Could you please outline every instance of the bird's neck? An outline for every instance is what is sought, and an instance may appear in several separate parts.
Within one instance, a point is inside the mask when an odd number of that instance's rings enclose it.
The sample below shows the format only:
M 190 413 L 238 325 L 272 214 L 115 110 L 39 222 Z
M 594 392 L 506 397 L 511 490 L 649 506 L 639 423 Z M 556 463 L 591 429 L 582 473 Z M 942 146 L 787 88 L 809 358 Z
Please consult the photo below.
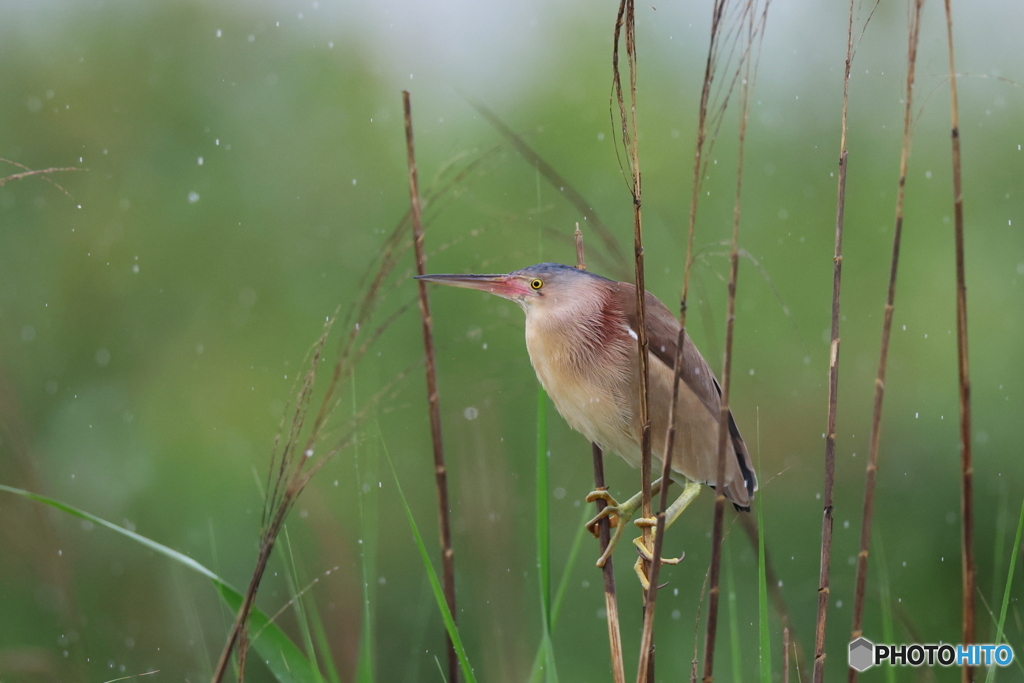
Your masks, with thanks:
M 628 330 L 621 322 L 624 318 L 622 311 L 618 309 L 615 299 L 608 293 L 602 292 L 595 295 L 580 297 L 572 297 L 567 301 L 528 311 L 526 323 L 527 346 L 533 363 L 539 375 L 555 367 L 568 368 L 586 374 L 610 360 L 609 355 L 619 353 L 624 342 L 629 339 Z

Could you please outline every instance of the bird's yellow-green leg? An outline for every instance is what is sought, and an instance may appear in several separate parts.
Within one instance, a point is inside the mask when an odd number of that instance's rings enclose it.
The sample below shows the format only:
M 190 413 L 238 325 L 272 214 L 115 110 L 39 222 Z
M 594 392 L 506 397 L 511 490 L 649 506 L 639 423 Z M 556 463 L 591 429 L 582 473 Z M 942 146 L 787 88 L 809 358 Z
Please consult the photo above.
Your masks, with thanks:
M 657 518 L 639 518 L 633 523 L 639 527 L 651 527 L 650 543 L 650 548 L 644 544 L 642 536 L 633 540 L 640 556 L 634 565 L 634 569 L 644 590 L 649 589 L 650 583 L 644 571 L 643 566 L 644 561 L 653 562 L 654 557 L 653 553 L 657 522 Z M 673 523 L 696 497 L 700 491 L 700 484 L 687 479 L 682 493 L 669 507 L 666 511 L 665 531 Z M 680 556 L 679 558 L 660 558 L 661 564 L 678 564 L 684 557 Z
M 641 504 L 641 493 L 636 494 L 624 503 L 620 504 L 604 489 L 592 491 L 586 498 L 586 502 L 591 503 L 597 500 L 604 500 L 607 506 L 586 524 L 586 529 L 596 537 L 600 536 L 598 524 L 601 520 L 607 518 L 613 531 L 607 547 L 597 561 L 597 567 L 603 567 L 611 555 L 623 532 L 626 524 Z M 652 483 L 652 495 L 660 492 L 661 484 L 661 478 Z

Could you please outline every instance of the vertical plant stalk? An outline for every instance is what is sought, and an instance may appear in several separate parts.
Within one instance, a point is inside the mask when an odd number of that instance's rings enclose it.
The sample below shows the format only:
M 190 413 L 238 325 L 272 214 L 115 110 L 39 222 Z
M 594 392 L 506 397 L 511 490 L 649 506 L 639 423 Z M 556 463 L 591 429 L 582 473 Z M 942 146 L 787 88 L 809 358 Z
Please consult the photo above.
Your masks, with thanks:
M 744 73 L 741 92 L 736 188 L 734 203 L 734 221 L 731 246 L 726 327 L 722 374 L 714 515 L 712 537 L 712 549 L 707 629 L 705 644 L 703 682 L 710 683 L 713 679 L 713 672 L 720 594 L 720 581 L 724 512 L 726 502 L 724 482 L 727 446 L 729 435 L 732 351 L 734 336 L 735 306 L 739 256 L 739 233 L 741 214 L 742 181 L 746 131 L 748 122 L 752 56 L 749 51 L 755 39 L 754 16 L 752 7 L 748 5 L 747 10 L 748 34 L 748 55 L 741 67 Z
M 878 462 L 880 432 L 889 344 L 890 339 L 902 232 L 905 189 L 913 126 L 913 91 L 920 23 L 920 14 L 923 0 L 912 0 L 912 6 L 909 16 L 908 39 L 908 59 L 904 114 L 904 126 L 900 165 L 892 255 L 887 298 L 885 307 L 878 370 L 875 382 L 874 404 L 865 484 L 864 505 L 857 565 L 851 641 L 862 635 L 862 622 L 865 593 Z M 850 666 L 848 677 L 849 683 L 855 683 L 859 673 Z
M 425 280 L 418 280 L 419 300 L 426 360 L 425 364 L 436 484 L 438 492 L 439 529 L 442 558 L 442 575 L 445 598 L 453 619 L 457 622 L 457 615 L 455 595 L 454 560 L 451 538 L 447 473 L 444 456 L 432 332 L 432 322 Z M 425 275 L 425 256 L 423 244 L 423 235 L 412 124 L 410 95 L 408 91 L 402 91 L 403 100 L 411 206 L 411 218 L 417 275 Z M 459 661 L 451 637 L 446 635 L 448 658 L 449 681 L 456 683 L 459 679 Z
M 823 683 L 826 654 L 825 645 L 827 614 L 830 597 L 830 568 L 833 526 L 833 494 L 834 484 L 840 341 L 840 300 L 842 261 L 842 242 L 844 223 L 848 152 L 847 148 L 849 83 L 853 56 L 853 23 L 855 2 L 850 0 L 847 49 L 844 74 L 837 198 L 831 319 L 831 336 L 829 368 L 829 387 L 826 438 L 824 460 L 824 491 L 818 600 L 815 634 L 815 651 L 813 683 Z
M 789 666 L 790 652 L 789 654 L 790 646 L 790 633 L 788 627 L 783 627 L 783 641 L 782 645 L 783 653 L 783 683 L 789 683 Z
M 617 15 L 613 40 L 613 77 L 624 149 L 627 153 L 632 179 L 631 192 L 633 203 L 634 233 L 635 285 L 637 320 L 637 340 L 640 384 L 639 391 L 639 415 L 641 426 L 641 513 L 643 518 L 653 518 L 652 491 L 651 436 L 650 431 L 648 345 L 646 326 L 644 260 L 642 229 L 642 196 L 636 112 L 636 66 L 635 9 L 634 0 L 621 0 Z M 651 593 L 656 593 L 657 568 L 659 561 L 650 562 L 641 559 L 644 574 L 652 578 L 650 587 L 643 595 L 644 622 L 637 676 L 638 683 L 654 679 L 653 628 L 655 611 Z M 619 41 L 624 29 L 629 76 L 629 110 L 626 109 L 619 63 Z M 645 525 L 642 530 L 642 541 L 647 548 L 652 547 L 653 536 L 651 527 Z
M 964 227 L 960 137 L 958 115 L 957 78 L 955 68 L 951 5 L 950 0 L 945 0 L 945 9 L 949 56 L 951 99 L 951 134 L 953 174 L 956 281 L 956 302 L 960 427 L 962 554 L 962 644 L 975 643 L 975 593 L 976 573 L 973 549 L 973 471 L 971 441 L 971 417 L 966 292 L 964 254 Z M 974 680 L 974 668 L 965 664 L 962 670 L 962 682 L 969 683 Z
M 614 573 L 613 558 L 609 556 L 602 570 L 611 663 L 614 683 L 625 683 L 623 654 Z M 602 449 L 596 444 L 592 444 L 592 454 L 595 490 L 606 490 Z M 586 271 L 583 236 L 577 222 L 574 234 L 577 260 L 575 268 Z M 601 554 L 606 550 L 610 541 L 610 520 L 605 516 L 598 523 Z M 608 502 L 598 498 L 595 502 L 598 515 L 606 506 Z

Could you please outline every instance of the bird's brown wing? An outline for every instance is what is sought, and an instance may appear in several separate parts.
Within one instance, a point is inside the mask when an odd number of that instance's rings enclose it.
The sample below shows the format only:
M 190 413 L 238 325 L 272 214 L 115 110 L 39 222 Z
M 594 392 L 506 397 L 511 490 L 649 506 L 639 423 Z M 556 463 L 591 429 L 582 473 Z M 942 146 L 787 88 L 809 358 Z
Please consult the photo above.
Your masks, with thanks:
M 680 328 L 678 320 L 663 303 L 650 293 L 645 292 L 645 319 L 649 351 L 670 369 L 674 369 Z M 684 342 L 680 378 L 698 398 L 717 421 L 721 405 L 721 388 L 713 372 L 688 335 L 684 335 Z M 737 492 L 731 498 L 739 507 L 746 508 L 750 498 L 757 489 L 757 484 L 748 450 L 730 410 L 729 417 L 729 430 L 747 495 Z M 635 285 L 619 282 L 616 288 L 616 296 L 632 330 L 638 329 L 637 321 Z

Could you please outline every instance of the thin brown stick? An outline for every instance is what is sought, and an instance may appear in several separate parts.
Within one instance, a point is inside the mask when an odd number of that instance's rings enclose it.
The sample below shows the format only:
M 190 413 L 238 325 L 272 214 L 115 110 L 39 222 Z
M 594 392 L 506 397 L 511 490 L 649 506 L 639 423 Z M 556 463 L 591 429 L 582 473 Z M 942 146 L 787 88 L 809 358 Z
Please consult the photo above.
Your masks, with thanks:
M 613 564 L 613 558 L 609 556 L 602 570 L 611 663 L 614 683 L 625 683 L 623 651 L 621 637 Z M 596 444 L 592 444 L 592 454 L 594 474 L 595 490 L 606 490 L 602 449 Z M 601 552 L 606 550 L 610 541 L 610 523 L 607 517 L 601 519 L 598 526 Z M 598 515 L 608 504 L 602 499 L 597 499 L 595 503 Z
M 641 427 L 641 516 L 646 519 L 653 517 L 650 419 L 649 414 L 649 389 L 648 344 L 646 326 L 646 315 L 643 238 L 642 233 L 642 193 L 639 160 L 636 107 L 636 62 L 635 9 L 634 0 L 621 0 L 617 14 L 613 39 L 613 81 L 618 109 L 623 146 L 627 153 L 632 178 L 631 191 L 633 203 L 635 284 L 637 319 L 637 340 L 639 371 L 639 416 Z M 649 598 L 652 588 L 656 594 L 656 568 L 651 587 L 643 595 L 644 623 L 637 674 L 638 683 L 654 679 L 653 635 L 654 615 L 654 604 Z M 620 35 L 624 29 L 629 76 L 629 110 L 627 114 L 619 64 L 619 51 Z M 642 543 L 649 548 L 653 545 L 652 528 L 645 525 L 642 531 Z M 652 569 L 660 563 L 643 560 L 641 565 L 645 575 L 652 576 Z
M 454 556 L 451 539 L 449 502 L 447 482 L 447 472 L 445 464 L 432 334 L 432 322 L 425 280 L 418 280 L 419 298 L 426 362 L 426 376 L 436 484 L 438 493 L 439 529 L 442 560 L 443 586 L 447 604 L 453 619 L 457 618 L 455 595 Z M 417 275 L 425 275 L 425 258 L 413 134 L 410 95 L 408 91 L 402 91 L 403 100 L 412 219 L 412 226 L 416 259 Z M 449 682 L 458 683 L 460 671 L 458 657 L 450 637 L 446 634 L 448 656 Z
M 913 91 L 920 23 L 920 16 L 923 0 L 912 0 L 908 32 L 908 63 L 905 98 L 903 139 L 901 154 L 892 255 L 887 298 L 885 308 L 878 370 L 875 382 L 874 405 L 866 476 L 863 514 L 857 566 L 851 641 L 861 637 L 863 611 L 871 534 L 871 528 L 878 463 L 880 432 L 888 352 L 891 331 L 903 220 L 903 205 L 913 126 Z M 850 666 L 848 678 L 849 683 L 855 683 L 859 673 Z
M 973 470 L 971 444 L 971 426 L 970 383 L 968 357 L 967 309 L 964 254 L 964 230 L 960 135 L 958 116 L 957 80 L 954 62 L 954 46 L 950 0 L 945 0 L 950 72 L 952 165 L 953 169 L 957 328 L 961 466 L 962 577 L 962 643 L 966 645 L 975 643 L 975 593 L 976 573 L 973 549 Z M 969 683 L 974 680 L 974 668 L 965 663 L 962 672 L 962 683 Z
M 850 0 L 847 49 L 844 74 L 837 198 L 833 277 L 833 293 L 831 313 L 831 339 L 829 367 L 829 385 L 826 439 L 824 459 L 824 492 L 818 598 L 815 635 L 814 683 L 823 683 L 826 654 L 825 645 L 827 614 L 830 596 L 830 568 L 833 526 L 833 495 L 834 483 L 840 340 L 840 298 L 842 263 L 842 242 L 844 223 L 848 152 L 847 148 L 849 83 L 853 56 L 853 25 L 855 2 Z
M 19 180 L 30 177 L 37 176 L 52 184 L 64 194 L 70 198 L 70 193 L 63 187 L 48 177 L 51 174 L 59 172 L 89 170 L 75 167 L 54 167 L 43 169 L 32 169 L 20 163 L 6 159 L 0 157 L 0 162 L 4 162 L 23 169 L 23 172 L 0 177 L 0 187 L 10 182 Z
M 584 249 L 583 235 L 578 222 L 577 222 L 575 227 L 574 236 L 576 251 L 576 269 L 585 271 L 586 267 Z
M 783 639 L 782 643 L 783 655 L 783 683 L 789 683 L 789 667 L 790 633 L 788 627 L 783 627 Z
M 732 352 L 734 338 L 735 304 L 739 258 L 739 232 L 741 220 L 742 183 L 744 163 L 745 139 L 749 114 L 750 93 L 756 71 L 756 58 L 752 48 L 762 35 L 768 6 L 766 1 L 759 23 L 755 11 L 755 3 L 749 1 L 745 6 L 747 37 L 747 49 L 737 72 L 743 73 L 741 86 L 734 219 L 730 257 L 730 269 L 720 405 L 715 504 L 712 537 L 712 554 L 709 575 L 710 584 L 707 629 L 705 644 L 703 682 L 712 683 L 720 595 L 720 576 L 725 506 L 726 502 L 724 481 L 727 447 L 729 436 Z
M 613 559 L 610 555 L 602 568 L 610 655 L 614 683 L 625 683 L 624 664 L 614 573 Z M 603 450 L 596 444 L 592 444 L 592 454 L 595 490 L 607 490 L 604 474 Z M 577 222 L 574 234 L 577 260 L 575 268 L 586 271 L 583 236 Z M 602 517 L 598 524 L 601 554 L 605 552 L 610 541 L 610 520 L 606 517 Z M 599 498 L 595 502 L 598 515 L 608 505 L 604 499 Z
M 739 257 L 739 231 L 741 216 L 742 177 L 746 129 L 749 111 L 750 63 L 747 59 L 745 66 L 747 76 L 743 79 L 739 133 L 737 179 L 734 206 L 734 221 L 731 248 L 726 327 L 722 374 L 714 516 L 713 524 L 707 635 L 705 642 L 703 682 L 710 683 L 713 679 L 713 672 L 720 592 L 721 547 L 723 534 L 725 502 L 725 469 L 729 427 L 732 348 L 734 337 L 735 303 Z M 750 41 L 753 41 L 753 17 L 751 13 Z

